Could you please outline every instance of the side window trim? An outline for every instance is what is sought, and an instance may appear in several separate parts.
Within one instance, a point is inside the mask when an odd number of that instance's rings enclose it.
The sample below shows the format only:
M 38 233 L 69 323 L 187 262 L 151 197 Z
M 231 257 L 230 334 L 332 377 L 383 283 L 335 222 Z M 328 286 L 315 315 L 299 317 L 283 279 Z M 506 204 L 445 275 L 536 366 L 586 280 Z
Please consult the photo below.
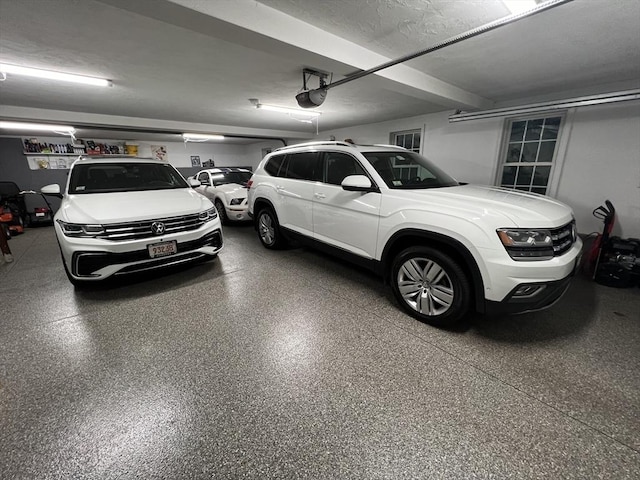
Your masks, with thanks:
M 363 172 L 366 177 L 370 180 L 372 186 L 379 189 L 379 187 L 375 181 L 362 163 L 358 158 L 347 152 L 339 152 L 323 151 L 321 157 L 319 166 L 321 171 L 321 175 L 319 181 L 326 185 L 341 186 L 336 184 L 328 182 L 327 179 L 327 162 L 329 155 L 336 153 L 347 156 L 353 159 Z
M 280 169 L 279 175 L 278 176 L 294 180 L 305 181 L 317 181 L 318 176 L 319 160 L 321 151 L 306 151 L 304 152 L 296 152 L 287 154 L 285 161 Z M 298 157 L 308 156 L 312 154 L 315 158 L 311 162 L 313 165 L 309 175 L 305 175 L 305 177 L 295 176 L 290 176 L 290 169 L 293 159 Z M 286 169 L 283 170 L 284 164 L 286 161 Z

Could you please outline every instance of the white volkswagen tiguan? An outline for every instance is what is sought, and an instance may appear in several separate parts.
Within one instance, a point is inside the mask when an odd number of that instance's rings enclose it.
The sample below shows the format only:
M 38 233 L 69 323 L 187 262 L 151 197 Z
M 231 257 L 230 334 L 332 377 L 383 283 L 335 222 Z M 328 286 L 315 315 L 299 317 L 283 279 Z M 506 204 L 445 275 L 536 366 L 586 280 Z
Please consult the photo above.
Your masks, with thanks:
M 461 184 L 420 155 L 395 146 L 358 146 L 343 142 L 314 142 L 281 148 L 269 154 L 262 160 L 249 183 L 248 203 L 261 241 L 266 248 L 278 248 L 293 238 L 367 267 L 380 274 L 390 283 L 396 299 L 403 309 L 419 319 L 435 325 L 451 325 L 460 319 L 472 308 L 482 313 L 517 313 L 545 308 L 556 302 L 566 290 L 579 262 L 582 244 L 577 235 L 572 210 L 561 202 L 545 196 L 500 188 Z
M 159 160 L 123 157 L 115 158 L 79 158 L 71 167 L 64 194 L 59 185 L 49 185 L 42 188 L 42 193 L 61 197 L 61 205 L 54 217 L 55 230 L 66 274 L 74 285 L 105 279 L 113 275 L 144 271 L 217 255 L 223 245 L 223 238 L 219 219 L 215 208 L 209 200 L 192 189 L 198 182 L 190 185 L 171 164 Z

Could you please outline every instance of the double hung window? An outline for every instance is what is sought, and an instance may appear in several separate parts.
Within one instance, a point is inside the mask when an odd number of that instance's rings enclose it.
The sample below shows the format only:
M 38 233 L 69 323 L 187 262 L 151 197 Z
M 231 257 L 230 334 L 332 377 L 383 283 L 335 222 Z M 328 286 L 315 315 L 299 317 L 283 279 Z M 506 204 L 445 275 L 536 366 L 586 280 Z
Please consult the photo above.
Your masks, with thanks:
M 563 119 L 558 116 L 550 117 L 511 121 L 509 125 L 509 135 L 498 183 L 503 187 L 543 194 L 547 193 L 552 169 L 557 148 L 560 127 Z

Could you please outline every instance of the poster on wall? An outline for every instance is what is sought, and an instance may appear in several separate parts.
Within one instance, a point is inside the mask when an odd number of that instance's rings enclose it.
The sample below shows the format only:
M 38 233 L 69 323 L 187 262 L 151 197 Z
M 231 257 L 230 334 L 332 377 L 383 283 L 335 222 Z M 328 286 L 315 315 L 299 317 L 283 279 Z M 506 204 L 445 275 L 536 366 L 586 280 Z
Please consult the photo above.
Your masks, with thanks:
M 26 156 L 30 170 L 40 170 L 69 169 L 75 158 L 50 156 L 48 157 L 33 155 Z
M 191 156 L 191 166 L 194 167 L 200 167 L 201 165 L 200 157 L 198 156 Z
M 167 151 L 166 146 L 152 145 L 150 147 L 151 149 L 152 157 L 159 160 L 168 161 L 168 155 Z

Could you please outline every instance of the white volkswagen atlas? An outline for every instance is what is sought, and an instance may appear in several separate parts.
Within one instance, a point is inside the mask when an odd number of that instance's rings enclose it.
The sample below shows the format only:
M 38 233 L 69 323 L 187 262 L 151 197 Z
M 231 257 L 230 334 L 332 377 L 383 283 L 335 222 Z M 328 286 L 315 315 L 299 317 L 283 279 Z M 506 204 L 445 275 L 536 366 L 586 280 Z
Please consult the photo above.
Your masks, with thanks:
M 73 285 L 105 279 L 113 275 L 137 272 L 159 268 L 217 255 L 223 245 L 223 237 L 216 209 L 210 201 L 193 190 L 198 181 L 187 182 L 173 166 L 164 161 L 149 159 L 118 157 L 79 158 L 71 167 L 64 193 L 57 184 L 42 187 L 42 193 L 61 197 L 61 205 L 54 217 L 54 224 L 66 274 Z
M 382 274 L 390 284 L 399 304 L 411 315 L 435 325 L 449 325 L 460 319 L 471 307 L 480 312 L 522 312 L 548 307 L 558 300 L 566 290 L 579 261 L 582 243 L 577 236 L 572 210 L 557 200 L 537 194 L 490 187 L 462 185 L 423 157 L 397 146 L 358 146 L 343 142 L 316 142 L 280 148 L 265 157 L 250 181 L 249 210 L 254 216 L 261 241 L 266 248 L 279 248 L 288 237 L 316 246 Z

